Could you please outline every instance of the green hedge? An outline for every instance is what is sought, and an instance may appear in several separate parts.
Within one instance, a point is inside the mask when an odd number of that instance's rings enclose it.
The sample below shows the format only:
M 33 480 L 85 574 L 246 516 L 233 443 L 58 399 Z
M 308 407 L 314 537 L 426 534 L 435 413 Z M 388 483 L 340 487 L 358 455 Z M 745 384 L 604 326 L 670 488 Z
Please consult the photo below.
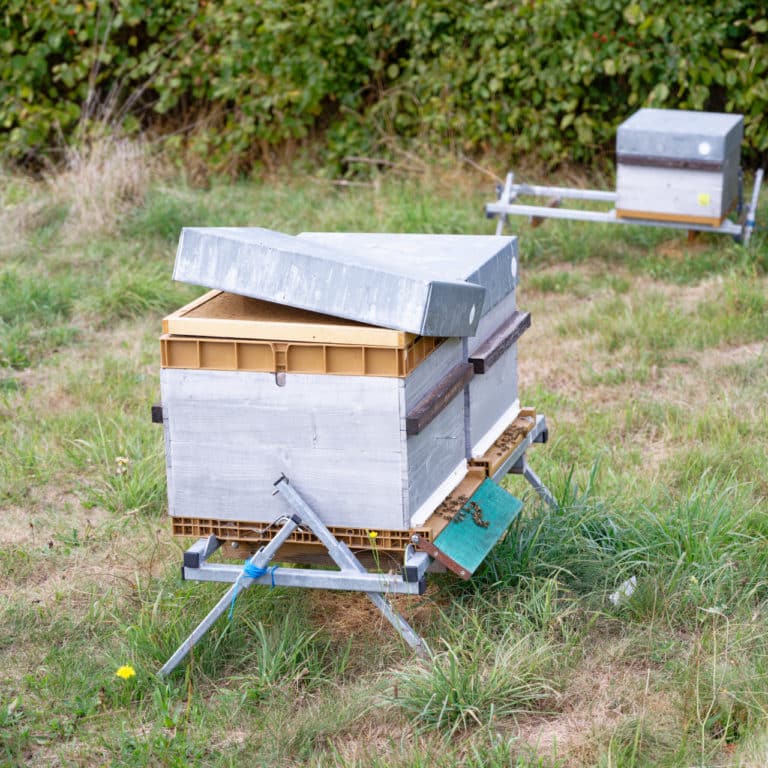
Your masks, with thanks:
M 616 124 L 642 105 L 744 112 L 748 161 L 766 158 L 768 148 L 768 10 L 763 0 L 674 2 L 658 0 L 522 0 L 459 4 L 450 0 L 415 0 L 411 2 L 243 0 L 100 0 L 75 4 L 65 0 L 5 0 L 0 34 L 0 152 L 16 160 L 39 162 L 89 122 L 107 118 L 127 131 L 150 130 L 198 152 L 211 167 L 244 168 L 284 144 L 317 137 L 325 142 L 329 165 L 347 154 L 373 152 L 382 137 L 415 137 L 472 151 L 505 147 L 511 154 L 532 153 L 547 161 L 593 161 L 613 145 Z

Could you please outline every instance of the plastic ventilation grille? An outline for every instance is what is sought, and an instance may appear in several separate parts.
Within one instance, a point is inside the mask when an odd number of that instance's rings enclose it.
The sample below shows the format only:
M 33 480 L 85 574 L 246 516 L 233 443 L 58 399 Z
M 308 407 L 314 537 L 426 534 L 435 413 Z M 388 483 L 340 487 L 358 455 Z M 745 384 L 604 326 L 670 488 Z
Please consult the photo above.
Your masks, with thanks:
M 270 526 L 269 523 L 178 517 L 172 517 L 172 531 L 175 536 L 190 538 L 198 538 L 213 535 L 224 541 L 236 541 L 245 545 L 262 545 L 269 542 L 280 526 Z M 338 539 L 354 549 L 374 549 L 385 551 L 402 552 L 411 541 L 411 537 L 415 532 L 428 539 L 432 536 L 431 530 L 426 528 L 411 531 L 375 530 L 375 537 L 371 537 L 372 529 L 329 526 L 331 533 Z M 288 539 L 287 543 L 306 545 L 325 549 L 311 532 L 297 528 Z
M 193 337 L 165 334 L 160 337 L 162 368 L 265 372 L 280 372 L 312 374 L 406 377 L 432 353 L 445 339 L 434 337 L 418 337 L 407 347 L 401 349 L 370 346 L 340 345 Z

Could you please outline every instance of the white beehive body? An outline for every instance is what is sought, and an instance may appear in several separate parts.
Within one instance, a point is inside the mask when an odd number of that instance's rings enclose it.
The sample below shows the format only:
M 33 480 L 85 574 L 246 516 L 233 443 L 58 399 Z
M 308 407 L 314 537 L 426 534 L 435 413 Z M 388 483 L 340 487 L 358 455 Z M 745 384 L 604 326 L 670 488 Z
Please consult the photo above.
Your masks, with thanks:
M 165 369 L 161 374 L 163 408 L 167 418 L 170 515 L 233 520 L 270 521 L 284 510 L 281 500 L 271 497 L 271 484 L 284 473 L 292 478 L 328 525 L 407 530 L 415 516 L 423 521 L 462 478 L 465 472 L 463 399 L 460 392 L 418 435 L 406 435 L 407 406 L 431 383 L 428 376 L 457 363 L 460 341 L 448 341 L 407 379 L 379 377 L 287 373 L 283 386 L 277 386 L 275 374 L 261 372 Z
M 740 149 L 743 133 L 743 119 L 742 115 L 675 110 L 641 109 L 618 127 L 617 135 L 617 215 L 622 216 L 719 225 L 737 200 L 740 168 Z
M 479 376 L 467 360 L 515 313 L 516 239 L 495 237 L 485 259 L 495 303 L 480 313 L 474 338 L 427 339 L 402 332 L 396 344 L 381 336 L 385 329 L 349 321 L 294 311 L 287 318 L 274 311 L 281 324 L 271 323 L 265 301 L 252 313 L 241 297 L 237 311 L 222 312 L 224 294 L 219 295 L 220 308 L 204 318 L 195 315 L 197 309 L 175 313 L 165 324 L 161 385 L 167 456 L 169 511 L 173 517 L 268 523 L 286 511 L 271 494 L 271 486 L 284 472 L 328 525 L 367 529 L 407 530 L 422 524 L 465 475 L 468 458 L 482 454 L 518 414 L 516 343 L 512 344 Z M 371 363 L 389 351 L 400 357 L 397 369 Z M 500 290 L 497 278 L 501 253 L 512 278 Z M 376 235 L 376 243 L 397 250 L 399 236 Z M 441 235 L 440 248 L 457 244 Z M 350 236 L 359 249 L 366 236 Z M 429 238 L 416 243 L 428 251 Z M 360 358 L 360 372 L 349 362 Z M 423 348 L 417 359 L 412 356 L 415 347 Z M 214 337 L 222 329 L 228 337 Z

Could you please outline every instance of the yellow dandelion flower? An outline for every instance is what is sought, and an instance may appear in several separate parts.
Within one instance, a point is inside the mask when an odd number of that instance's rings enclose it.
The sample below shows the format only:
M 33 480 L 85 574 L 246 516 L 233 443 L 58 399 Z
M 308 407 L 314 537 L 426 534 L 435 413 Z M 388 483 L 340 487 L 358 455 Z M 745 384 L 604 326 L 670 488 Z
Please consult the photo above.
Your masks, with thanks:
M 368 536 L 372 539 L 376 539 L 378 535 L 378 532 L 374 531 L 369 531 Z
M 124 665 L 117 669 L 115 674 L 119 677 L 124 680 L 128 680 L 136 675 L 135 669 L 129 665 Z

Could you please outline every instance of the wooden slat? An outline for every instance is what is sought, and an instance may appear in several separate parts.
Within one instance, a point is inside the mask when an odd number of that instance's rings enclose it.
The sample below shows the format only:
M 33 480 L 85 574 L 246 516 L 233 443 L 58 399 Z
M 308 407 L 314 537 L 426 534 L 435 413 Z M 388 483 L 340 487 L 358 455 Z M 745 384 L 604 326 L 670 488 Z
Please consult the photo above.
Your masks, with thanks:
M 457 575 L 464 580 L 471 578 L 472 572 L 465 568 L 459 563 L 444 552 L 436 547 L 433 543 L 426 540 L 419 539 L 416 544 L 416 549 L 425 552 L 432 558 L 443 565 L 450 571 Z
M 473 365 L 475 374 L 483 374 L 500 359 L 506 350 L 510 348 L 531 325 L 531 313 L 515 311 L 489 338 L 486 342 L 469 357 L 469 362 Z
M 620 218 L 634 218 L 648 220 L 655 220 L 707 225 L 714 227 L 719 227 L 722 223 L 724 218 L 703 217 L 681 214 L 641 211 L 621 209 L 616 209 L 616 215 Z
M 412 532 L 423 536 L 423 531 L 428 531 L 430 540 L 434 540 L 466 502 L 475 492 L 486 478 L 487 474 L 484 467 L 470 465 L 464 478 L 420 528 Z
M 462 363 L 457 366 L 407 414 L 406 419 L 406 434 L 415 435 L 422 431 L 451 401 L 468 383 L 474 374 L 474 367 L 468 363 Z
M 504 431 L 483 456 L 470 461 L 470 466 L 482 467 L 489 477 L 495 473 L 523 440 L 535 425 L 536 417 L 534 409 L 527 408 L 521 410 L 520 414 Z
M 708 160 L 700 158 L 687 158 L 638 155 L 626 153 L 617 153 L 616 160 L 620 164 L 647 167 L 677 169 L 701 171 L 722 171 L 726 161 L 720 160 Z
M 162 324 L 163 333 L 170 333 L 169 328 L 171 323 L 176 321 L 201 306 L 205 305 L 213 298 L 223 292 L 214 290 L 206 293 L 179 309 L 175 311 L 163 319 Z

